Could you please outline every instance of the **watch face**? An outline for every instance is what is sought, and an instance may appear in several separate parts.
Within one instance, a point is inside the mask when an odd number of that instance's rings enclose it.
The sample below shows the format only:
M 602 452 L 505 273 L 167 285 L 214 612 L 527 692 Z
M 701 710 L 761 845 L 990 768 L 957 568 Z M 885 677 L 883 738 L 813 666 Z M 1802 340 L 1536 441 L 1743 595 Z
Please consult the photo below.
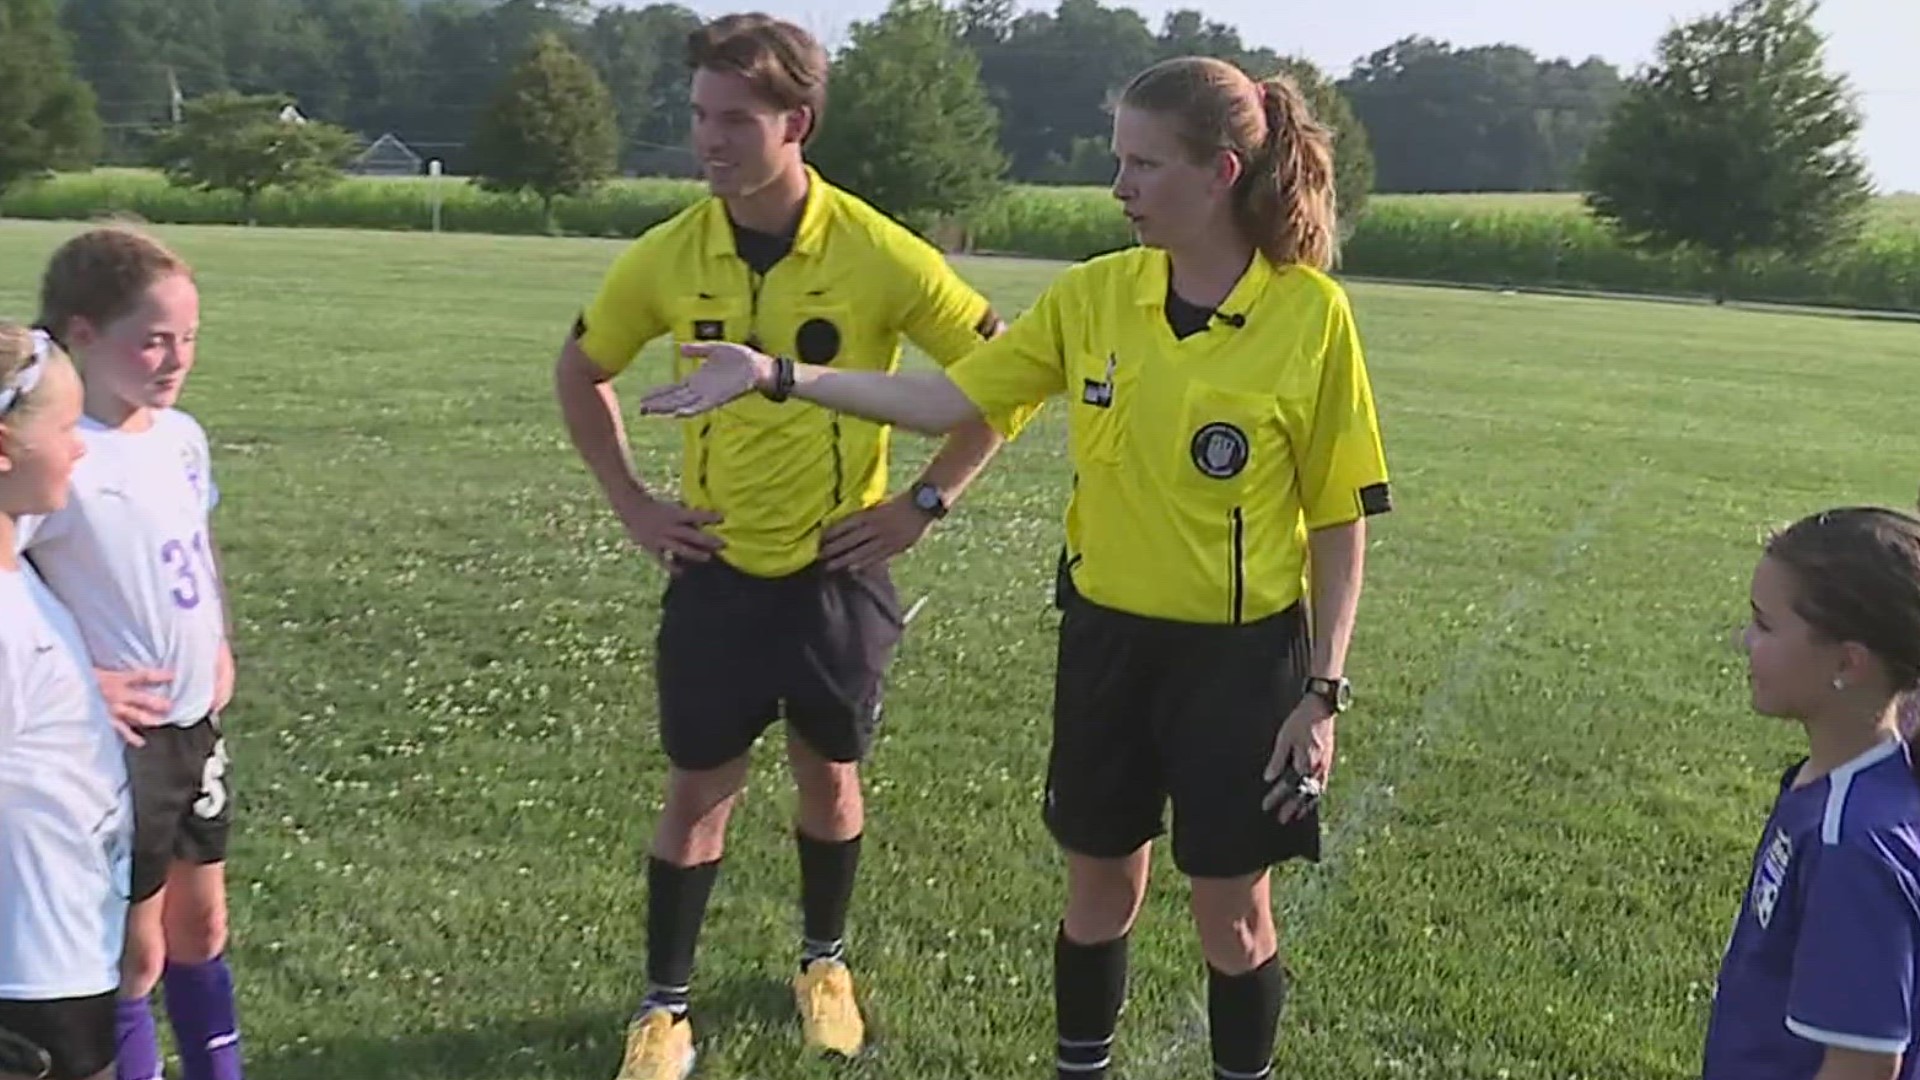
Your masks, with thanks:
M 1351 703 L 1352 693 L 1351 685 L 1345 678 L 1335 679 L 1314 678 L 1309 681 L 1309 690 L 1327 700 L 1337 712 L 1346 710 Z
M 914 489 L 914 502 L 920 509 L 931 512 L 937 511 L 940 507 L 941 499 L 938 490 L 930 486 L 924 486 Z

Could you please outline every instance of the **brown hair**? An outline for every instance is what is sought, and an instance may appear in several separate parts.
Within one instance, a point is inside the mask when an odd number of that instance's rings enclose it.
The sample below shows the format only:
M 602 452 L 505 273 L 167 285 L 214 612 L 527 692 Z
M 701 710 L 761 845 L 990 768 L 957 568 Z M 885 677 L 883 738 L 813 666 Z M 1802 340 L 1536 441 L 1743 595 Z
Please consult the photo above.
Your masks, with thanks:
M 1335 262 L 1337 217 L 1332 131 L 1317 120 L 1297 82 L 1283 72 L 1258 83 L 1233 64 L 1208 57 L 1183 57 L 1162 61 L 1136 76 L 1119 96 L 1122 105 L 1172 117 L 1194 162 L 1207 163 L 1224 150 L 1237 156 L 1243 169 L 1233 194 L 1235 219 L 1244 234 L 1276 265 L 1304 264 L 1325 271 Z
M 84 318 L 98 328 L 121 318 L 137 304 L 142 293 L 158 280 L 174 274 L 193 275 L 189 264 L 157 240 L 129 226 L 117 224 L 88 230 L 67 241 L 53 254 L 42 279 L 39 321 L 58 341 L 67 342 L 73 319 Z
M 1821 634 L 1835 641 L 1858 643 L 1880 658 L 1891 676 L 1896 694 L 1920 690 L 1920 518 L 1897 510 L 1872 507 L 1852 507 L 1831 510 L 1802 519 L 1769 539 L 1765 553 L 1791 571 L 1799 587 L 1793 610 Z
M 812 117 L 804 142 L 817 131 L 825 108 L 829 61 L 826 51 L 810 33 L 794 24 L 760 13 L 724 15 L 703 25 L 688 35 L 687 62 L 690 70 L 706 69 L 733 73 L 744 77 L 760 99 L 781 110 L 809 109 Z
M 13 386 L 14 380 L 34 361 L 38 345 L 32 329 L 16 322 L 0 320 L 0 393 Z M 0 412 L 0 423 L 23 418 L 32 411 L 44 396 L 44 376 L 34 391 L 27 393 Z M 70 362 L 62 348 L 54 344 L 46 361 L 49 367 Z

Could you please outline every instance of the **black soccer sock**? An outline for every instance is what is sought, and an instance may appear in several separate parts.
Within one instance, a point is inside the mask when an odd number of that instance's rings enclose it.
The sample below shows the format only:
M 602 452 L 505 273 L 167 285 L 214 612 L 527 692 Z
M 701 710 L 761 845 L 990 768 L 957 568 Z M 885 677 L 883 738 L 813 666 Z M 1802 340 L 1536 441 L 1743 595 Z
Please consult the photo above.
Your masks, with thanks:
M 845 929 L 855 881 L 861 845 L 860 835 L 844 841 L 825 841 L 814 839 L 796 828 L 801 870 L 803 927 L 801 969 L 819 959 L 843 959 Z
M 1057 933 L 1055 948 L 1055 990 L 1059 1080 L 1103 1080 L 1110 1065 L 1116 1026 L 1125 999 L 1129 942 L 1126 935 L 1103 943 L 1081 944 L 1069 939 L 1062 924 Z
M 1279 1020 L 1287 990 L 1285 974 L 1277 955 L 1252 971 L 1231 977 L 1209 966 L 1208 994 L 1211 1045 L 1215 1080 L 1264 1080 L 1272 1074 L 1272 1060 Z
M 696 946 L 710 895 L 720 867 L 720 859 L 690 867 L 680 867 L 655 857 L 648 858 L 648 911 L 647 972 L 650 985 L 640 1011 L 658 1007 L 682 1016 L 687 1010 Z

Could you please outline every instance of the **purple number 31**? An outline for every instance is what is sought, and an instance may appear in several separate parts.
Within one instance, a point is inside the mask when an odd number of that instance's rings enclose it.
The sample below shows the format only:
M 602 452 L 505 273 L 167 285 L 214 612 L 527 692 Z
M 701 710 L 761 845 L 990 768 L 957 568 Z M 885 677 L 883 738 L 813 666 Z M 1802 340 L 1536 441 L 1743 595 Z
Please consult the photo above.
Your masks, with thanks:
M 164 565 L 175 573 L 177 580 L 169 594 L 179 608 L 191 610 L 201 603 L 201 572 L 205 574 L 207 580 L 214 580 L 216 575 L 212 571 L 203 534 L 196 533 L 188 543 L 177 540 L 167 542 L 161 549 L 161 558 Z

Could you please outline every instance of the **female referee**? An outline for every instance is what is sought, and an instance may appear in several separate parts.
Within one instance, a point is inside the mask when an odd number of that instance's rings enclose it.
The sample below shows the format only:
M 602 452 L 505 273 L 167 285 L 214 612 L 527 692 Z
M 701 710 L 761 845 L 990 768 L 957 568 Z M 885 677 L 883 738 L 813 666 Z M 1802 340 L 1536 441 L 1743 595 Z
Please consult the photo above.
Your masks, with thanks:
M 1192 912 L 1208 965 L 1211 1046 L 1217 1078 L 1267 1077 L 1285 988 L 1269 901 L 1268 867 L 1291 857 L 1319 858 L 1318 804 L 1332 764 L 1336 717 L 1352 698 L 1343 670 L 1361 587 L 1366 518 L 1391 506 L 1379 429 L 1353 317 L 1342 289 L 1323 273 L 1333 262 L 1336 225 L 1331 137 L 1287 78 L 1257 82 L 1225 61 L 1185 57 L 1157 64 L 1129 83 L 1114 114 L 1114 187 L 1141 245 L 1069 268 L 1006 333 L 941 373 L 890 375 L 800 364 L 730 343 L 692 343 L 683 353 L 706 360 L 687 379 L 649 394 L 645 411 L 685 417 L 756 390 L 934 434 L 983 416 L 1010 438 L 1042 400 L 1065 393 L 1076 482 L 1067 512 L 1056 699 L 1044 817 L 1068 858 L 1068 901 L 1056 945 L 1055 976 L 1060 1078 L 1104 1077 L 1125 989 L 1127 938 L 1145 891 L 1149 847 L 1170 797 L 1174 862 L 1192 881 Z

